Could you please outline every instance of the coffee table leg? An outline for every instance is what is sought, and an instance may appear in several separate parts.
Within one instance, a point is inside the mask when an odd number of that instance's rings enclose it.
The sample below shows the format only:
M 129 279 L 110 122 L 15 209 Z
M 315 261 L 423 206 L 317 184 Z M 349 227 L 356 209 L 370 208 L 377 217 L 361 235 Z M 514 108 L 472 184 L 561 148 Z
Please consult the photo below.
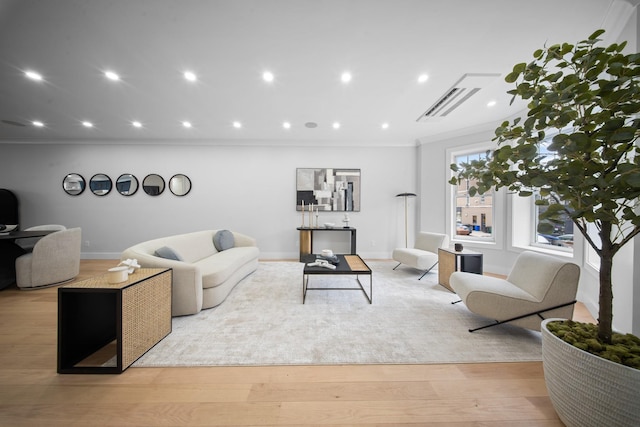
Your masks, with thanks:
M 305 302 L 308 280 L 308 275 L 304 274 L 303 275 L 303 281 L 302 285 L 303 297 L 303 305 Z
M 359 275 L 356 275 L 356 279 L 361 289 L 369 303 L 372 304 L 372 274 L 368 275 L 370 279 L 370 290 L 369 294 L 367 294 L 362 283 L 361 282 L 359 278 Z

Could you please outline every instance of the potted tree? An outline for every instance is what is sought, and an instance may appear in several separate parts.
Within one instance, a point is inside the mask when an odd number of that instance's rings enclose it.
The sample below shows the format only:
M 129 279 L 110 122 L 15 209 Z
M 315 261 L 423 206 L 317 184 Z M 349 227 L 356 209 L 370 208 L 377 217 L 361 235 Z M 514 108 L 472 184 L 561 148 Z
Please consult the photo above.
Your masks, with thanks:
M 622 54 L 627 42 L 599 47 L 604 30 L 598 30 L 587 39 L 574 44 L 563 43 L 535 50 L 532 62 L 516 64 L 504 80 L 516 85 L 509 93 L 528 102 L 527 117 L 504 122 L 494 132 L 498 147 L 484 159 L 451 166 L 454 176 L 449 183 L 456 185 L 464 179 L 476 183 L 469 190 L 470 196 L 503 187 L 521 196 L 532 196 L 535 190 L 540 196 L 535 202 L 541 206 L 539 234 L 567 215 L 600 258 L 598 324 L 592 328 L 569 321 L 555 326 L 555 335 L 549 332 L 546 319 L 542 328 L 543 344 L 543 363 L 549 395 L 562 421 L 568 425 L 640 425 L 640 339 L 631 335 L 623 336 L 612 331 L 613 308 L 612 269 L 615 254 L 640 232 L 640 149 L 637 144 L 640 130 L 640 54 Z M 619 369 L 621 373 L 597 373 L 592 362 Z M 556 133 L 547 147 L 551 157 L 540 152 L 540 144 L 551 132 Z M 559 366 L 549 359 L 554 345 L 561 345 Z M 631 394 L 625 398 L 620 390 L 627 390 Z M 627 351 L 620 340 L 628 340 Z M 591 385 L 599 386 L 598 390 L 588 390 Z M 567 384 L 568 390 L 560 389 Z

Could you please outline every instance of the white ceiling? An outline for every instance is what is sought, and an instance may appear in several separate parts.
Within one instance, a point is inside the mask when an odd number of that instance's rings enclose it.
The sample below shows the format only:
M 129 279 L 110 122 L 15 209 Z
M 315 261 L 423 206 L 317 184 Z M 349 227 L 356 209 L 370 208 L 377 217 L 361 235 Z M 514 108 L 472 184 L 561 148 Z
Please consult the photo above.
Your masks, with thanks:
M 638 1 L 610 0 L 452 0 L 129 0 L 0 0 L 0 142 L 96 141 L 150 142 L 186 140 L 237 142 L 359 144 L 409 145 L 479 126 L 494 126 L 523 107 L 510 105 L 503 78 L 515 63 L 531 60 L 531 53 L 545 44 L 582 40 L 599 28 L 607 28 L 606 40 L 615 39 Z M 416 119 L 466 73 L 494 73 L 501 74 L 448 117 L 417 123 Z M 45 80 L 37 83 L 24 77 L 25 70 L 39 71 Z M 198 83 L 188 83 L 181 75 L 187 68 L 199 75 Z M 122 80 L 114 83 L 103 76 L 107 68 L 120 74 Z M 354 77 L 348 85 L 340 82 L 340 74 L 348 69 Z M 266 69 L 275 75 L 274 83 L 266 83 L 261 76 Z M 416 80 L 421 73 L 428 73 L 429 80 L 421 85 Z M 96 126 L 88 130 L 79 123 L 90 119 Z M 131 120 L 141 120 L 144 128 L 131 127 Z M 191 129 L 182 128 L 183 119 L 194 123 Z M 39 129 L 30 124 L 37 119 L 46 125 Z M 317 129 L 304 127 L 305 122 L 317 122 Z M 242 121 L 241 129 L 233 128 L 232 121 Z M 283 121 L 291 122 L 291 130 L 282 128 Z M 338 131 L 331 126 L 336 120 L 342 124 Z M 490 99 L 498 102 L 493 108 L 486 107 Z M 381 129 L 382 122 L 390 123 L 388 130 Z

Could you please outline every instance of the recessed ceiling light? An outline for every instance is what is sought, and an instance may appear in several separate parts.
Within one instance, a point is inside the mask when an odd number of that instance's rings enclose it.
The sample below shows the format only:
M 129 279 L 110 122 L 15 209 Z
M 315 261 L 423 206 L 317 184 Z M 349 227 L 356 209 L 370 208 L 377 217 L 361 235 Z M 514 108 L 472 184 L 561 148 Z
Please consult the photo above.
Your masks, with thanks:
M 234 121 L 233 123 L 233 127 L 238 129 L 242 127 L 242 123 L 238 121 Z
M 82 124 L 84 127 L 88 128 L 92 128 L 94 126 L 92 122 L 87 121 L 83 121 Z
M 487 105 L 488 107 L 492 107 L 496 105 L 498 103 L 494 100 L 492 100 L 488 102 Z
M 389 128 L 389 124 L 385 122 L 385 124 L 384 122 L 381 126 L 382 129 L 387 129 Z
M 191 122 L 187 121 L 183 121 L 182 123 L 183 127 L 187 128 L 191 128 L 192 126 Z
M 33 80 L 40 81 L 44 80 L 43 79 L 42 75 L 34 71 L 30 70 L 29 70 L 25 72 L 25 76 Z
M 104 73 L 107 78 L 113 81 L 118 81 L 120 80 L 120 76 L 116 73 L 112 71 L 107 71 Z
M 190 71 L 185 71 L 183 75 L 186 80 L 191 82 L 195 82 L 197 81 L 197 77 L 196 74 Z
M 334 122 L 332 125 L 333 128 L 335 129 L 339 129 L 341 126 L 342 125 L 338 122 Z
M 352 80 L 352 76 L 350 72 L 343 72 L 341 76 L 341 81 L 344 83 L 348 83 Z
M 32 122 L 33 126 L 38 127 L 44 127 L 44 123 L 40 121 L 34 121 Z
M 274 81 L 274 77 L 273 73 L 269 71 L 265 71 L 262 75 L 263 80 L 267 82 L 272 82 Z
M 138 121 L 132 121 L 132 126 L 137 127 L 135 128 L 140 128 L 142 127 L 142 123 Z
M 291 127 L 291 123 L 289 122 L 285 122 L 287 121 L 283 122 L 283 128 L 288 129 L 292 128 Z
M 418 78 L 418 83 L 425 83 L 428 79 L 430 77 L 426 74 L 421 74 Z

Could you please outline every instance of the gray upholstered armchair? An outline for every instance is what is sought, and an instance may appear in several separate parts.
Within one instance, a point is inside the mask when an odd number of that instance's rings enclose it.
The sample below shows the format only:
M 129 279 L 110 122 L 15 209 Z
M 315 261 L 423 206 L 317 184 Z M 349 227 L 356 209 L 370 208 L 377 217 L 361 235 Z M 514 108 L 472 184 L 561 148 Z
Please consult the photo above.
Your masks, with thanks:
M 37 241 L 32 251 L 17 258 L 15 263 L 16 269 L 16 281 L 18 288 L 27 289 L 58 284 L 71 280 L 79 274 L 81 247 L 81 228 L 72 228 L 48 234 Z
M 413 268 L 424 271 L 418 280 L 422 279 L 438 262 L 438 249 L 447 247 L 449 244 L 449 237 L 445 234 L 426 232 L 419 232 L 416 237 L 414 248 L 397 248 L 393 250 L 392 258 L 399 263 L 394 267 L 394 270 L 402 264 L 404 264 Z
M 552 317 L 572 319 L 580 272 L 579 266 L 564 259 L 529 251 L 525 251 L 518 256 L 508 277 L 504 279 L 462 272 L 454 272 L 450 278 L 450 285 L 462 300 L 470 311 L 495 320 L 490 324 L 469 330 L 470 332 L 508 322 L 526 328 L 539 331 L 542 319 Z

